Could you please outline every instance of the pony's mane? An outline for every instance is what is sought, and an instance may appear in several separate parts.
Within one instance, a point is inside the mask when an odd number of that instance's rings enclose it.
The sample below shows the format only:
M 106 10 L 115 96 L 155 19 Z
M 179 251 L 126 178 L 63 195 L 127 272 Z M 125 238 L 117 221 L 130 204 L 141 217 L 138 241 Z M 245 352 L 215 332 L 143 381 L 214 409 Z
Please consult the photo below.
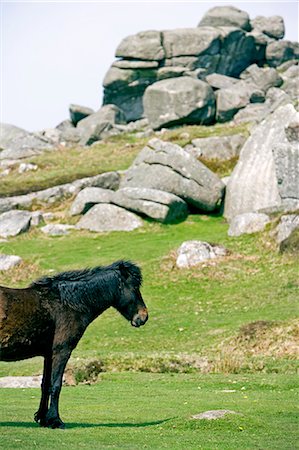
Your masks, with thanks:
M 126 278 L 130 277 L 131 281 L 136 287 L 140 287 L 142 282 L 142 277 L 140 268 L 130 261 L 126 261 L 120 260 L 108 266 L 98 266 L 94 268 L 62 272 L 55 275 L 42 277 L 34 281 L 29 287 L 38 287 L 51 288 L 59 286 L 59 284 L 68 282 L 72 283 L 81 282 L 86 283 L 95 281 L 99 279 L 102 281 L 111 276 L 112 271 L 118 272 Z

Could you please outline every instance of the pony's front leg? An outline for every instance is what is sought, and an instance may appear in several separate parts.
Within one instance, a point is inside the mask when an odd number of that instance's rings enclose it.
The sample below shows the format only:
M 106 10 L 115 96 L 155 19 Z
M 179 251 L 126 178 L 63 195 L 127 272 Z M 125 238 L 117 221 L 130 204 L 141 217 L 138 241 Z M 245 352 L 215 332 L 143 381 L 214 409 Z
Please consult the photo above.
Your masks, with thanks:
M 59 398 L 62 384 L 62 380 L 65 367 L 70 356 L 72 349 L 68 347 L 59 346 L 59 347 L 53 349 L 52 366 L 51 386 L 50 391 L 50 406 L 48 412 L 46 413 L 45 420 L 40 424 L 43 426 L 53 428 L 64 428 L 65 426 L 59 416 Z
M 39 408 L 37 412 L 35 413 L 34 418 L 35 421 L 40 423 L 41 426 L 44 426 L 44 421 L 45 423 L 46 415 L 48 410 L 48 406 L 50 391 L 49 393 L 51 382 L 52 360 L 52 354 L 49 354 L 44 357 L 44 362 L 43 375 L 41 387 L 42 392 L 41 397 Z

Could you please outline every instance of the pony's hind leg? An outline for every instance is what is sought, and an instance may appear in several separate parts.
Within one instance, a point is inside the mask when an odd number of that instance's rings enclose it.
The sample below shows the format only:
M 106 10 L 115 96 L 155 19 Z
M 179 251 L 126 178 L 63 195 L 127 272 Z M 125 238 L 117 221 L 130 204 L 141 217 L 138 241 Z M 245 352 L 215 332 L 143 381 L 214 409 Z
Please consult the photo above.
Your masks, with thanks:
M 34 414 L 34 420 L 42 425 L 40 426 L 45 426 L 45 421 L 48 410 L 48 406 L 50 391 L 51 380 L 52 362 L 52 354 L 44 356 L 44 362 L 43 375 L 41 387 L 41 398 L 39 407 L 38 411 Z

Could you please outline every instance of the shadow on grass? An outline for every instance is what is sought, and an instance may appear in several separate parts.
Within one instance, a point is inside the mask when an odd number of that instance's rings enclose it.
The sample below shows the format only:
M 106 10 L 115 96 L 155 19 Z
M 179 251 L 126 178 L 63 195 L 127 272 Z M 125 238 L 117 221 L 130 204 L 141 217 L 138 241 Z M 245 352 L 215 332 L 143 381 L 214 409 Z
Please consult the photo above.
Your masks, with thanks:
M 148 422 L 134 423 L 129 422 L 119 423 L 88 423 L 66 422 L 66 429 L 79 428 L 107 427 L 110 428 L 128 428 L 132 427 L 137 428 L 142 427 L 146 427 L 158 425 L 172 420 L 172 418 L 168 418 L 166 419 Z M 7 422 L 0 422 L 0 427 L 29 428 L 40 428 L 40 426 L 33 422 L 11 422 L 5 421 Z

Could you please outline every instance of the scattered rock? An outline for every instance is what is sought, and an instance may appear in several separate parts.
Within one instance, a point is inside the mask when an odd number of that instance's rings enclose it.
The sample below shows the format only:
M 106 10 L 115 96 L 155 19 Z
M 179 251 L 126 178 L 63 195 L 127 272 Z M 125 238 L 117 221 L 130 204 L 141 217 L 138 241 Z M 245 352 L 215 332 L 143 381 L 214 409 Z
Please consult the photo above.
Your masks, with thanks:
M 179 248 L 177 253 L 177 257 L 176 264 L 178 268 L 187 268 L 195 266 L 202 262 L 210 259 L 214 259 L 219 257 L 228 256 L 229 252 L 226 248 L 220 245 L 211 244 L 207 242 L 193 240 L 184 242 Z
M 30 226 L 31 218 L 31 213 L 27 211 L 12 210 L 4 213 L 0 215 L 0 236 L 6 238 L 6 237 L 15 236 L 19 234 L 28 230 Z
M 262 231 L 264 230 L 266 225 L 271 221 L 268 215 L 261 213 L 256 213 L 252 212 L 250 213 L 246 213 L 240 214 L 232 218 L 228 232 L 228 236 L 234 237 L 239 236 L 243 234 L 250 234 Z
M 41 231 L 45 234 L 47 234 L 51 236 L 57 236 L 69 234 L 69 230 L 75 228 L 75 226 L 64 224 L 48 224 L 41 228 Z
M 190 155 L 177 145 L 154 138 L 150 140 L 148 144 L 139 154 L 132 165 L 125 174 L 120 185 L 121 188 L 127 187 L 156 189 L 162 191 L 171 193 L 181 198 L 191 205 L 201 210 L 210 211 L 215 210 L 218 206 L 223 194 L 224 186 L 220 179 L 205 166 Z
M 112 199 L 112 203 L 134 212 L 144 215 L 158 221 L 165 223 L 170 223 L 179 222 L 185 220 L 188 214 L 188 208 L 186 203 L 180 198 L 172 194 L 153 189 L 141 188 L 124 188 L 115 192 L 115 193 Z
M 71 215 L 85 214 L 90 208 L 96 204 L 101 203 L 111 203 L 114 193 L 114 191 L 108 189 L 104 189 L 96 187 L 87 187 L 79 192 L 71 207 L 70 212 Z
M 142 220 L 135 214 L 117 206 L 109 204 L 97 204 L 90 209 L 79 221 L 75 227 L 79 229 L 86 229 L 92 231 L 98 232 L 121 231 L 131 231 L 142 226 L 143 224 Z
M 231 414 L 239 414 L 234 411 L 230 410 L 209 410 L 211 411 L 206 411 L 202 413 L 195 415 L 192 416 L 193 419 L 197 419 L 199 420 L 203 419 L 210 420 L 214 420 L 219 419 Z
M 12 255 L 0 254 L 0 271 L 3 271 L 8 270 L 18 265 L 22 262 L 22 258 L 18 256 L 14 255 Z
M 215 114 L 215 97 L 212 89 L 208 84 L 200 80 L 196 80 L 189 77 L 179 77 L 160 81 L 149 86 L 146 90 L 144 96 L 144 110 L 150 125 L 154 129 L 158 129 L 164 126 L 168 126 L 183 123 L 196 123 L 207 124 L 213 121 Z

